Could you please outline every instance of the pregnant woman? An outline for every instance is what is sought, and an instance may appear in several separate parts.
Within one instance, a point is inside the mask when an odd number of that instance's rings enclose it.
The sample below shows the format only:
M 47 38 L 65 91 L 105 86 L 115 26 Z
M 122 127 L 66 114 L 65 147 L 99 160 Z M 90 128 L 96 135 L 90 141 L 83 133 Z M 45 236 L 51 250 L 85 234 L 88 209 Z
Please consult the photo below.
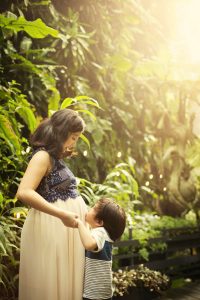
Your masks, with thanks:
M 75 177 L 63 160 L 63 157 L 72 156 L 74 147 L 85 127 L 84 123 L 78 113 L 70 109 L 63 109 L 56 112 L 49 118 L 44 120 L 32 135 L 31 140 L 33 151 L 28 165 L 17 191 L 17 198 L 31 207 L 29 211 L 22 230 L 21 239 L 19 283 L 19 300 L 81 300 L 82 296 L 84 264 L 84 249 L 80 240 L 78 230 L 72 229 L 77 227 L 77 217 L 81 218 L 84 223 L 85 215 L 87 209 L 82 197 L 78 194 Z

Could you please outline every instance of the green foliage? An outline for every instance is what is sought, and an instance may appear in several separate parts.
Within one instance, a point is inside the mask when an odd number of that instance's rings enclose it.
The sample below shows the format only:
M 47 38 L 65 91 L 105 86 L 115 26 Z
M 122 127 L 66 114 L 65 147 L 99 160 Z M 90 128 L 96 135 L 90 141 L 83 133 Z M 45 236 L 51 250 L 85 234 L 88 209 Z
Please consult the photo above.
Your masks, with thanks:
M 135 173 L 133 163 L 130 158 L 129 163 L 121 163 L 115 166 L 114 170 L 111 170 L 102 184 L 96 184 L 84 179 L 79 179 L 79 183 L 78 187 L 82 196 L 87 203 L 91 206 L 101 197 L 103 196 L 112 198 L 123 207 L 125 208 L 127 212 L 131 211 L 134 207 L 134 203 L 137 202 L 138 195 L 138 186 L 137 182 L 134 177 Z
M 58 31 L 47 26 L 44 23 L 41 19 L 38 19 L 34 21 L 28 21 L 23 17 L 16 18 L 15 16 L 9 17 L 3 16 L 5 15 L 0 14 L 0 26 L 3 30 L 7 29 L 11 30 L 15 32 L 24 31 L 33 38 L 43 38 L 49 35 L 56 37 L 58 36 Z
M 161 242 L 149 243 L 150 239 L 157 238 L 161 238 L 165 235 L 167 231 L 171 229 L 175 229 L 177 231 L 171 233 L 172 237 L 175 232 L 186 230 L 191 230 L 197 226 L 197 219 L 195 213 L 191 210 L 185 217 L 179 218 L 175 218 L 168 216 L 159 216 L 155 214 L 151 213 L 146 213 L 132 210 L 131 212 L 127 213 L 127 226 L 121 240 L 126 240 L 130 239 L 137 240 L 139 243 L 138 252 L 143 260 L 148 261 L 150 252 L 159 252 L 161 253 L 166 250 L 167 245 L 165 242 Z M 126 253 L 130 251 L 129 247 L 124 247 L 115 250 L 115 254 L 121 254 Z
M 0 230 L 0 295 L 1 299 L 15 299 L 17 290 L 16 288 L 18 285 L 18 280 L 19 258 L 19 250 L 20 240 L 19 236 L 21 230 L 22 222 L 10 216 L 4 216 L 0 215 L 0 224 L 1 222 Z
M 196 168 L 200 168 L 200 139 L 198 138 L 197 137 L 191 145 L 188 145 L 187 150 L 187 155 L 186 157 L 188 162 L 192 167 Z
M 192 281 L 189 279 L 186 280 L 185 278 L 177 278 L 179 279 L 174 279 L 172 282 L 171 287 L 176 289 L 177 288 L 181 288 L 186 285 L 190 282 Z
M 56 49 L 45 48 L 43 49 L 33 49 L 33 38 L 37 39 L 41 39 L 48 35 L 54 37 L 58 37 L 58 32 L 55 30 L 45 25 L 39 18 L 34 21 L 27 21 L 22 15 L 18 18 L 16 14 L 9 12 L 6 14 L 1 16 L 1 25 L 2 30 L 0 33 L 2 44 L 0 49 L 1 53 L 1 57 L 0 62 L 3 67 L 3 76 L 0 80 L 5 83 L 13 80 L 21 84 L 22 93 L 26 95 L 30 102 L 36 106 L 36 109 L 40 103 L 41 105 L 41 100 L 45 99 L 49 96 L 50 99 L 59 93 L 55 86 L 56 81 L 55 78 L 55 69 L 56 67 L 53 61 L 47 55 Z M 16 33 L 21 30 L 23 32 Z M 21 113 L 26 114 L 26 111 Z M 28 33 L 29 37 L 25 34 Z
M 175 218 L 168 216 L 160 216 L 153 214 L 142 213 L 135 212 L 133 217 L 131 227 L 132 225 L 132 238 L 139 241 L 140 245 L 139 254 L 140 252 L 141 257 L 148 261 L 149 257 L 149 251 L 157 252 L 157 251 L 161 252 L 166 249 L 166 243 L 153 243 L 149 244 L 149 239 L 155 238 L 162 237 L 165 231 L 165 230 L 172 229 L 195 228 L 197 225 L 197 221 L 195 215 L 188 214 L 184 217 L 180 218 Z M 123 236 L 123 239 L 128 239 L 130 235 L 127 228 Z
M 19 182 L 26 164 L 27 153 L 23 150 L 28 146 L 27 140 L 21 135 L 22 131 L 25 126 L 31 131 L 35 128 L 36 122 L 32 109 L 25 96 L 21 92 L 18 85 L 15 82 L 7 83 L 7 86 L 0 85 L 0 141 L 1 145 L 0 154 L 0 166 L 1 170 L 0 181 L 0 245 L 0 296 L 5 298 L 17 297 L 18 276 L 19 260 L 19 254 L 20 232 L 23 221 L 22 219 L 18 220 L 13 217 L 15 211 L 10 210 L 15 208 L 16 202 L 14 198 Z M 24 209 L 17 208 L 18 212 L 24 210 Z
M 25 167 L 26 163 L 26 158 L 28 154 L 28 143 L 26 138 L 22 137 L 22 132 L 25 124 L 31 133 L 35 128 L 37 122 L 33 113 L 32 108 L 25 96 L 21 92 L 15 82 L 11 82 L 13 83 L 8 83 L 8 87 L 0 85 L 0 131 L 1 150 L 0 151 L 0 167 L 2 171 L 0 177 L 0 188 L 4 198 L 13 198 L 15 194 L 22 172 Z M 27 148 L 27 153 L 23 150 Z

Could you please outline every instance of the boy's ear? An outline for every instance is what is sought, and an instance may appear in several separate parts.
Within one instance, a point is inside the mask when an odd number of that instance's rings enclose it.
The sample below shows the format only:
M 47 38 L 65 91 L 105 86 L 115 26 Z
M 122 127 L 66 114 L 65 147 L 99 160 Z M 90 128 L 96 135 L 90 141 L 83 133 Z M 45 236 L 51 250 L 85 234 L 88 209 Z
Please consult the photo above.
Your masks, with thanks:
M 95 221 L 96 225 L 96 226 L 101 227 L 103 226 L 103 220 L 96 219 Z

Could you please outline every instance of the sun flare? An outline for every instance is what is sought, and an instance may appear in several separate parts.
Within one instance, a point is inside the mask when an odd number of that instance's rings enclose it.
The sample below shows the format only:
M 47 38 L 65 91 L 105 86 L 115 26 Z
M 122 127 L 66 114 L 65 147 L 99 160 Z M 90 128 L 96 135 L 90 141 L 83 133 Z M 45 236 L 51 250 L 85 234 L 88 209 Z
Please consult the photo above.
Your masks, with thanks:
M 200 64 L 200 14 L 199 16 L 200 8 L 200 0 L 178 0 L 175 4 L 175 18 L 173 34 L 173 39 L 170 44 L 173 54 L 174 58 L 177 62 L 181 62 L 181 61 L 185 64 L 195 65 L 196 64 Z

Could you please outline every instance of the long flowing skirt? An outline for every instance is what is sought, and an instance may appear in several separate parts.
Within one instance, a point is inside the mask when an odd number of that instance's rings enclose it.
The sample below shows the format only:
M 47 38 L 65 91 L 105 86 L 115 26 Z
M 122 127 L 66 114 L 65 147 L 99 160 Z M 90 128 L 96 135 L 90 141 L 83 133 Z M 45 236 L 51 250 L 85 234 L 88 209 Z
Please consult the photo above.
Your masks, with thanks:
M 21 241 L 19 284 L 19 300 L 81 300 L 82 296 L 84 269 L 85 260 L 84 249 L 79 236 L 78 229 L 68 228 L 57 218 L 41 212 L 32 208 L 29 212 L 22 230 Z M 75 212 L 84 220 L 87 208 L 82 198 L 78 197 L 75 199 L 67 199 L 66 201 L 58 200 L 52 204 L 60 208 Z

